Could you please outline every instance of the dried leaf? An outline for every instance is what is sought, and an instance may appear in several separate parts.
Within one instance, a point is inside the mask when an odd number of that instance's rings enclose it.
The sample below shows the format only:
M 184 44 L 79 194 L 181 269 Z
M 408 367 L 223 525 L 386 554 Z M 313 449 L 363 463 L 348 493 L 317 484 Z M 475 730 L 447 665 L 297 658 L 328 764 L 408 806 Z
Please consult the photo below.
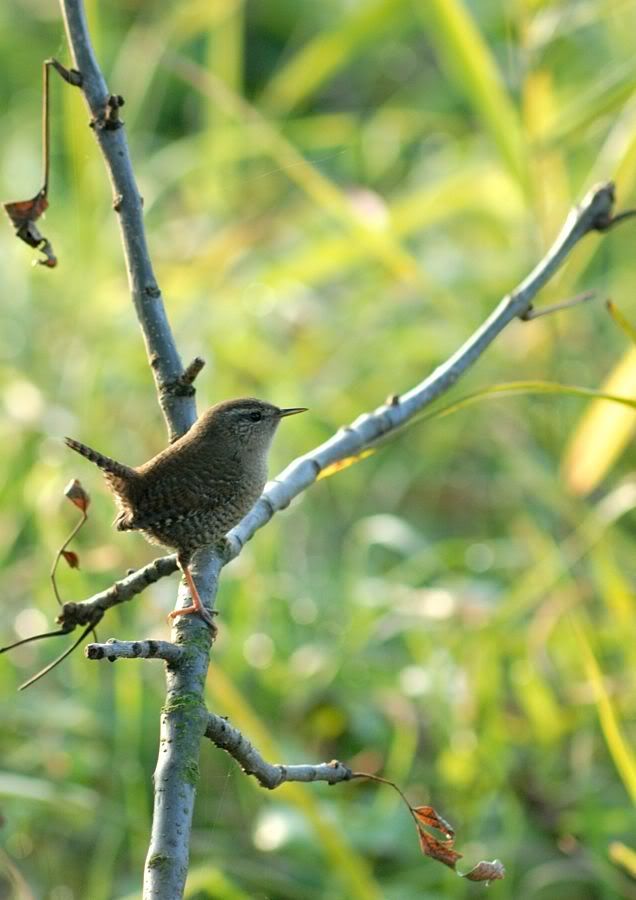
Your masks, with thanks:
M 77 553 L 73 551 L 66 550 L 62 550 L 61 555 L 66 561 L 70 568 L 76 569 L 80 569 L 79 561 L 79 557 Z
M 462 876 L 470 881 L 483 882 L 489 882 L 495 880 L 502 880 L 505 876 L 505 869 L 503 865 L 498 859 L 491 861 L 481 861 L 471 870 Z
M 365 449 L 358 454 L 336 461 L 321 471 L 317 478 L 319 480 L 329 477 L 374 454 L 376 451 L 372 449 Z
M 453 849 L 454 840 L 451 838 L 445 841 L 440 841 L 427 832 L 420 828 L 419 833 L 420 846 L 423 853 L 451 868 L 455 869 L 456 863 L 458 859 L 462 858 L 462 854 Z
M 44 213 L 48 206 L 48 201 L 45 191 L 40 191 L 34 198 L 24 201 L 17 201 L 4 204 L 4 208 L 15 228 L 17 237 L 32 247 L 38 249 L 43 253 L 45 258 L 37 261 L 40 264 L 52 268 L 57 265 L 57 260 L 50 243 L 40 232 L 35 224 L 36 220 Z
M 34 198 L 24 201 L 17 201 L 4 204 L 4 208 L 17 231 L 29 223 L 34 222 L 43 214 L 48 207 L 48 201 L 46 196 L 41 190 Z
M 436 829 L 450 838 L 454 837 L 455 832 L 448 822 L 441 817 L 433 807 L 429 806 L 421 806 L 411 809 L 420 825 L 428 826 Z
M 86 513 L 90 504 L 90 497 L 88 493 L 83 487 L 78 479 L 73 479 L 66 487 L 63 494 L 84 513 Z

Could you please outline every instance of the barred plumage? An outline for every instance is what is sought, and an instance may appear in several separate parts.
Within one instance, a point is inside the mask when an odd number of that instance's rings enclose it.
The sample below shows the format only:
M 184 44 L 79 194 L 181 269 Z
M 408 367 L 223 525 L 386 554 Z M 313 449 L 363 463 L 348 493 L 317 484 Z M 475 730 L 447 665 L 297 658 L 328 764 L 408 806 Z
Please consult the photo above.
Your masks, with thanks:
M 197 610 L 211 626 L 213 621 L 202 605 L 188 567 L 192 552 L 219 540 L 242 519 L 261 494 L 267 478 L 267 458 L 272 438 L 282 417 L 305 411 L 301 408 L 282 409 L 260 400 L 248 398 L 222 402 L 206 411 L 187 433 L 140 467 L 129 467 L 71 438 L 65 439 L 68 446 L 100 467 L 120 509 L 114 523 L 120 531 L 139 530 L 148 541 L 176 549 L 180 565 L 192 594 L 193 606 L 173 612 L 172 616 Z

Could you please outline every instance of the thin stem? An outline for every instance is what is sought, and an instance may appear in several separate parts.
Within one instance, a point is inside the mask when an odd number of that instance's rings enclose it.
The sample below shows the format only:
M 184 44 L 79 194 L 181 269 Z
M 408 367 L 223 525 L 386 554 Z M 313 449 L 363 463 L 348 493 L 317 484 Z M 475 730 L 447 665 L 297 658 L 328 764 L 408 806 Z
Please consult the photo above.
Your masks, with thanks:
M 91 623 L 80 635 L 75 642 L 54 660 L 42 669 L 19 687 L 20 692 L 35 683 L 47 674 L 69 656 L 85 638 L 94 627 Z
M 538 309 L 530 308 L 525 314 L 519 317 L 524 321 L 529 321 L 580 305 L 595 298 L 597 292 L 591 291 L 587 291 L 567 300 L 546 307 L 542 307 Z
M 67 547 L 87 521 L 88 515 L 86 510 L 81 510 L 81 518 L 64 542 L 58 550 L 54 559 L 50 573 L 50 578 L 52 583 L 53 589 L 58 605 L 63 606 L 63 602 L 59 593 L 56 580 L 56 572 L 61 557 Z
M 48 194 L 50 167 L 50 106 L 49 102 L 50 90 L 50 62 L 46 59 L 43 64 L 43 90 L 42 113 L 42 134 L 43 156 L 43 182 L 42 193 L 46 198 Z

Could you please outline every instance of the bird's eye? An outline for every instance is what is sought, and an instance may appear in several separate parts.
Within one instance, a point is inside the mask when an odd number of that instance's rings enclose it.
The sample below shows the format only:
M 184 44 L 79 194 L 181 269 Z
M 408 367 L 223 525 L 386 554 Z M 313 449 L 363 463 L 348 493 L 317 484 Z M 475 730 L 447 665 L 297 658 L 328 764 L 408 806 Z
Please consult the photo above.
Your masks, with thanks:
M 258 411 L 254 411 L 250 413 L 249 414 L 249 419 L 254 422 L 259 422 L 262 418 L 262 413 Z

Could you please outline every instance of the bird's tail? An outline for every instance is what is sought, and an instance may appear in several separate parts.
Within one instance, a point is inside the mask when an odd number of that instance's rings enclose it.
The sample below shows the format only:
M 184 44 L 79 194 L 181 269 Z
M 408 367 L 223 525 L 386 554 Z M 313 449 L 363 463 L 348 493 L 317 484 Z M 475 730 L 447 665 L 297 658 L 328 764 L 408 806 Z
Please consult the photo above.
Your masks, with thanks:
M 125 481 L 134 476 L 134 470 L 74 439 L 67 437 L 63 440 L 65 440 L 66 445 L 98 466 L 104 473 L 112 475 Z

